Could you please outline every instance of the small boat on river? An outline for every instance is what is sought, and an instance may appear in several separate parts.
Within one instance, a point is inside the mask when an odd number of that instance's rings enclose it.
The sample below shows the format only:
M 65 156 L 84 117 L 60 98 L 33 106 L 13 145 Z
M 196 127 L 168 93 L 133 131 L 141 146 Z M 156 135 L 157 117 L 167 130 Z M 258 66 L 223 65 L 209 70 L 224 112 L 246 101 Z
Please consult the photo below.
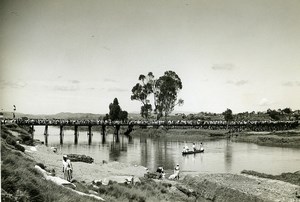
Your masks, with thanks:
M 182 155 L 192 154 L 199 153 L 203 153 L 204 151 L 204 149 L 200 150 L 197 150 L 193 151 L 195 150 L 188 151 L 184 151 L 183 150 Z

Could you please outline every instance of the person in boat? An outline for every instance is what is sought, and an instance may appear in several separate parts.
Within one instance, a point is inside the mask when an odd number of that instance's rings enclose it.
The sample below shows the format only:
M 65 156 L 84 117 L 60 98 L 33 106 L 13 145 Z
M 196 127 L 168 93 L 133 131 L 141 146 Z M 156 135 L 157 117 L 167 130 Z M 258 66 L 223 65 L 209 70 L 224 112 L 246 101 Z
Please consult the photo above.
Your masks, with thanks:
M 204 150 L 202 142 L 200 144 L 200 149 L 201 151 Z
M 71 163 L 70 159 L 67 158 L 67 155 L 63 155 L 63 167 L 64 179 L 68 180 L 66 181 L 71 181 L 72 177 L 73 168 Z
M 178 179 L 179 181 L 179 176 L 180 168 L 178 163 L 174 169 L 175 179 Z
M 193 151 L 196 151 L 196 146 L 194 142 L 193 144 L 192 148 L 193 146 Z
M 186 144 L 185 148 L 185 152 L 188 152 L 189 150 L 188 146 Z

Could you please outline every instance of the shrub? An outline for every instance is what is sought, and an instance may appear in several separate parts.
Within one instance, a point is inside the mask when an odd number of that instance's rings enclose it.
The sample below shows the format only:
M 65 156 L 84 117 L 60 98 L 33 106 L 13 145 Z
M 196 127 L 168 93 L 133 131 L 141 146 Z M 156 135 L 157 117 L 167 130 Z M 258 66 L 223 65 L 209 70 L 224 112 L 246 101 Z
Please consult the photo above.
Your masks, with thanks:
M 16 144 L 16 140 L 10 136 L 7 136 L 6 141 L 8 144 L 15 146 Z
M 18 144 L 17 145 L 16 143 L 15 148 L 20 151 L 25 152 L 25 148 L 22 146 Z

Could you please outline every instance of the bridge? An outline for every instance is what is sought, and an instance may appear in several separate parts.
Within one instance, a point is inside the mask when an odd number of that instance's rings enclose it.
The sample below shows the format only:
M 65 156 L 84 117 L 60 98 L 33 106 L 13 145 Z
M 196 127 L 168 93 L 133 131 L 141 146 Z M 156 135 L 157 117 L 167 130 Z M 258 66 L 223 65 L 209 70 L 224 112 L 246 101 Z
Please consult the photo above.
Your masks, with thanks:
M 45 144 L 48 145 L 48 135 L 49 137 L 48 128 L 50 126 L 55 126 L 60 127 L 60 144 L 63 144 L 64 131 L 63 127 L 74 127 L 74 143 L 78 145 L 78 139 L 79 135 L 78 126 L 84 126 L 88 128 L 88 143 L 91 144 L 93 135 L 92 130 L 92 126 L 101 126 L 101 130 L 102 138 L 105 142 L 106 128 L 109 127 L 113 127 L 115 131 L 114 133 L 118 140 L 120 128 L 123 127 L 127 128 L 124 134 L 129 137 L 134 127 L 145 128 L 155 128 L 178 129 L 196 129 L 219 130 L 226 130 L 230 132 L 253 131 L 281 131 L 294 129 L 299 126 L 299 121 L 233 121 L 229 122 L 223 121 L 205 121 L 201 120 L 187 121 L 183 120 L 173 121 L 169 120 L 161 121 L 139 121 L 141 120 L 123 122 L 117 121 L 89 120 L 79 120 L 57 119 L 18 119 L 10 120 L 4 119 L 1 123 L 5 123 L 9 121 L 17 124 L 30 127 L 30 133 L 32 134 L 32 138 L 34 138 L 34 126 L 45 126 L 44 132 L 45 140 Z

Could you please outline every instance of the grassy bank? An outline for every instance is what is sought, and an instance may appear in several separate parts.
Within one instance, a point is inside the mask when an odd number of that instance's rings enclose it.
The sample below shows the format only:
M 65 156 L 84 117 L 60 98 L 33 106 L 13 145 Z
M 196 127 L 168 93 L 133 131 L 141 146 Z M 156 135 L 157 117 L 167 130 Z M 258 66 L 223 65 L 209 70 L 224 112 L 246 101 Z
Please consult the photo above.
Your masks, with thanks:
M 279 175 L 273 175 L 262 173 L 261 173 L 254 171 L 246 170 L 244 170 L 240 173 L 245 174 L 255 176 L 263 178 L 272 179 L 278 180 L 286 182 L 300 186 L 300 170 L 296 172 L 292 173 L 283 173 Z
M 289 147 L 293 147 L 300 148 L 300 129 L 293 131 L 268 132 L 253 132 L 243 133 L 232 135 L 232 141 L 243 142 L 255 143 L 259 145 L 270 146 Z
M 63 189 L 52 182 L 44 180 L 41 174 L 33 167 L 38 163 L 27 157 L 20 148 L 15 146 L 18 145 L 17 141 L 24 144 L 31 137 L 25 130 L 15 125 L 9 125 L 7 126 L 1 126 L 1 158 L 2 162 L 1 169 L 1 200 L 4 201 L 82 201 L 82 202 L 86 201 L 86 197 L 74 194 L 73 192 L 67 189 Z M 20 134 L 20 136 L 16 136 L 16 132 Z M 91 202 L 96 200 L 90 199 Z
M 175 129 L 157 128 L 159 129 L 154 128 L 150 128 L 144 129 L 138 128 L 133 130 L 130 134 L 132 136 L 141 136 L 155 138 L 164 138 L 176 141 L 176 140 L 191 141 L 195 141 L 210 140 L 226 138 L 227 136 L 228 131 L 224 130 L 213 130 L 193 129 Z

